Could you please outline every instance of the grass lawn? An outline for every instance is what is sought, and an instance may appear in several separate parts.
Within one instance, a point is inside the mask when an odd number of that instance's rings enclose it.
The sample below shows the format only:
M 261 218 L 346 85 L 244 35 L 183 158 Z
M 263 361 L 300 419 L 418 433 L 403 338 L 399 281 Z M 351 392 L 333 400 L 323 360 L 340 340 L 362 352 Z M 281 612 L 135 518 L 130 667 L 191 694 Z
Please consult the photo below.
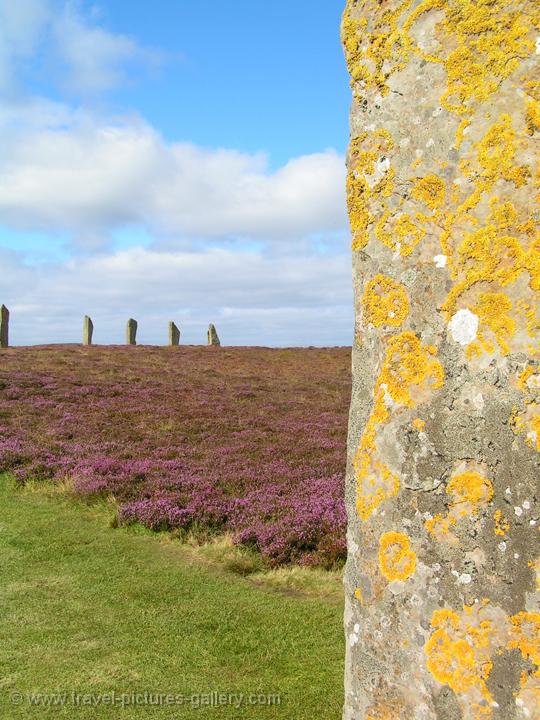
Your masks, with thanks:
M 17 488 L 9 477 L 0 475 L 0 718 L 15 720 L 19 718 L 187 718 L 315 720 L 336 719 L 341 715 L 343 661 L 342 604 L 333 597 L 321 598 L 280 591 L 197 559 L 189 547 L 157 535 L 109 527 L 107 507 L 78 504 L 55 489 Z M 281 704 L 265 704 L 249 695 L 280 695 Z M 38 696 L 56 694 L 58 705 L 46 706 L 56 699 Z M 215 693 L 234 696 L 229 701 Z M 153 693 L 145 702 L 144 693 Z

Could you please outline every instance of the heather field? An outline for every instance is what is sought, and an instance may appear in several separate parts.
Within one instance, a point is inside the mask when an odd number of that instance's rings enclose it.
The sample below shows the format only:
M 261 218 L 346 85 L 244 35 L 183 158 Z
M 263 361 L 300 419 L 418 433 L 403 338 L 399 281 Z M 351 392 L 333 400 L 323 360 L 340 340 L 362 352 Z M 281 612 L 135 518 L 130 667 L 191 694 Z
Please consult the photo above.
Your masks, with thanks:
M 11 348 L 0 352 L 0 472 L 11 472 L 19 483 L 44 479 L 68 485 L 79 498 L 113 497 L 118 506 L 117 523 L 123 525 L 141 524 L 153 530 L 171 530 L 179 537 L 195 537 L 203 541 L 224 533 L 233 537 L 234 542 L 257 550 L 268 567 L 292 563 L 330 568 L 340 564 L 345 556 L 345 516 L 342 487 L 345 462 L 347 419 L 350 390 L 350 348 L 317 349 L 105 347 L 49 346 L 37 348 Z

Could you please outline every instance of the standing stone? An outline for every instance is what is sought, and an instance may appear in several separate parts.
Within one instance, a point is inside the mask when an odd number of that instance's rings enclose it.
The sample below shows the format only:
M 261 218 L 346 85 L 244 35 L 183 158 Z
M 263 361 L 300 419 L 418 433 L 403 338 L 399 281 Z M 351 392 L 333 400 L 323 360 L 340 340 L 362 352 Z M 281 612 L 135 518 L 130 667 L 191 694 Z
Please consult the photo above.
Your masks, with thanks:
M 214 324 L 209 324 L 207 336 L 208 341 L 208 345 L 220 346 L 220 341 L 216 330 Z
M 83 345 L 92 345 L 92 341 L 94 328 L 92 320 L 89 316 L 85 316 L 83 323 Z
M 0 348 L 7 348 L 9 345 L 9 311 L 5 305 L 0 306 Z
M 126 330 L 126 344 L 131 345 L 136 345 L 136 338 L 138 325 L 137 321 L 133 319 L 129 319 L 127 323 Z
M 540 243 L 537 228 L 539 105 L 538 4 L 533 0 L 430 0 L 398 3 L 393 0 L 349 0 L 343 17 L 342 37 L 353 93 L 346 193 L 352 234 L 356 325 L 353 353 L 353 388 L 349 432 L 346 502 L 349 519 L 345 625 L 347 642 L 344 720 L 522 720 L 540 717 L 540 549 L 539 545 L 540 409 L 539 329 Z
M 174 322 L 170 321 L 169 324 L 169 346 L 178 346 L 180 342 L 180 331 Z

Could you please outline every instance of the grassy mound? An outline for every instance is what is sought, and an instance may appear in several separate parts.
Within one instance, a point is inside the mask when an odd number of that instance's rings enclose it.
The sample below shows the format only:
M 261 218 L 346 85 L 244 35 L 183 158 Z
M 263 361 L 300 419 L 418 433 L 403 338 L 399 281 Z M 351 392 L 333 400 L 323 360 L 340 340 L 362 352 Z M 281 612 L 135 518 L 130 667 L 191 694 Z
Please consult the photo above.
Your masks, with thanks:
M 107 504 L 91 506 L 75 503 L 45 484 L 17 488 L 12 479 L 0 475 L 0 603 L 0 717 L 12 720 L 35 718 L 185 718 L 323 720 L 341 716 L 343 659 L 342 606 L 331 593 L 326 598 L 303 594 L 293 576 L 303 569 L 277 570 L 266 581 L 259 572 L 244 578 L 234 565 L 240 557 L 218 543 L 199 549 L 136 529 L 112 530 L 107 523 Z M 321 571 L 303 571 L 315 585 L 324 583 Z M 230 561 L 236 574 L 225 570 Z

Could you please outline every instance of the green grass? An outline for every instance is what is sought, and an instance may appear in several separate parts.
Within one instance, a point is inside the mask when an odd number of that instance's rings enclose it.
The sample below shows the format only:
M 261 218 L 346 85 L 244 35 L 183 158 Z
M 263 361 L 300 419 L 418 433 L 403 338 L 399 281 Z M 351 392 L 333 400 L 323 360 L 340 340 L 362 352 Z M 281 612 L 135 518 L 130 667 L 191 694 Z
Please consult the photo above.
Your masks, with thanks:
M 182 718 L 320 720 L 340 718 L 342 698 L 343 649 L 341 601 L 336 601 L 335 578 L 293 570 L 265 576 L 251 560 L 235 555 L 228 542 L 223 544 L 224 564 L 219 564 L 220 546 L 199 549 L 144 532 L 112 529 L 107 521 L 112 511 L 104 505 L 88 506 L 71 501 L 65 493 L 36 487 L 19 490 L 8 477 L 0 476 L 0 716 L 10 720 L 33 718 Z M 186 697 L 186 704 L 133 704 L 85 705 L 108 694 L 110 702 L 119 703 L 120 696 L 147 693 Z M 212 692 L 244 696 L 243 705 L 196 706 L 199 693 L 204 703 Z M 65 705 L 31 705 L 31 694 L 65 694 Z M 259 693 L 281 695 L 280 705 L 250 705 L 246 696 Z M 73 703 L 73 692 L 79 694 L 79 706 Z M 316 596 L 318 582 L 325 591 Z M 242 577 L 247 566 L 251 575 Z

